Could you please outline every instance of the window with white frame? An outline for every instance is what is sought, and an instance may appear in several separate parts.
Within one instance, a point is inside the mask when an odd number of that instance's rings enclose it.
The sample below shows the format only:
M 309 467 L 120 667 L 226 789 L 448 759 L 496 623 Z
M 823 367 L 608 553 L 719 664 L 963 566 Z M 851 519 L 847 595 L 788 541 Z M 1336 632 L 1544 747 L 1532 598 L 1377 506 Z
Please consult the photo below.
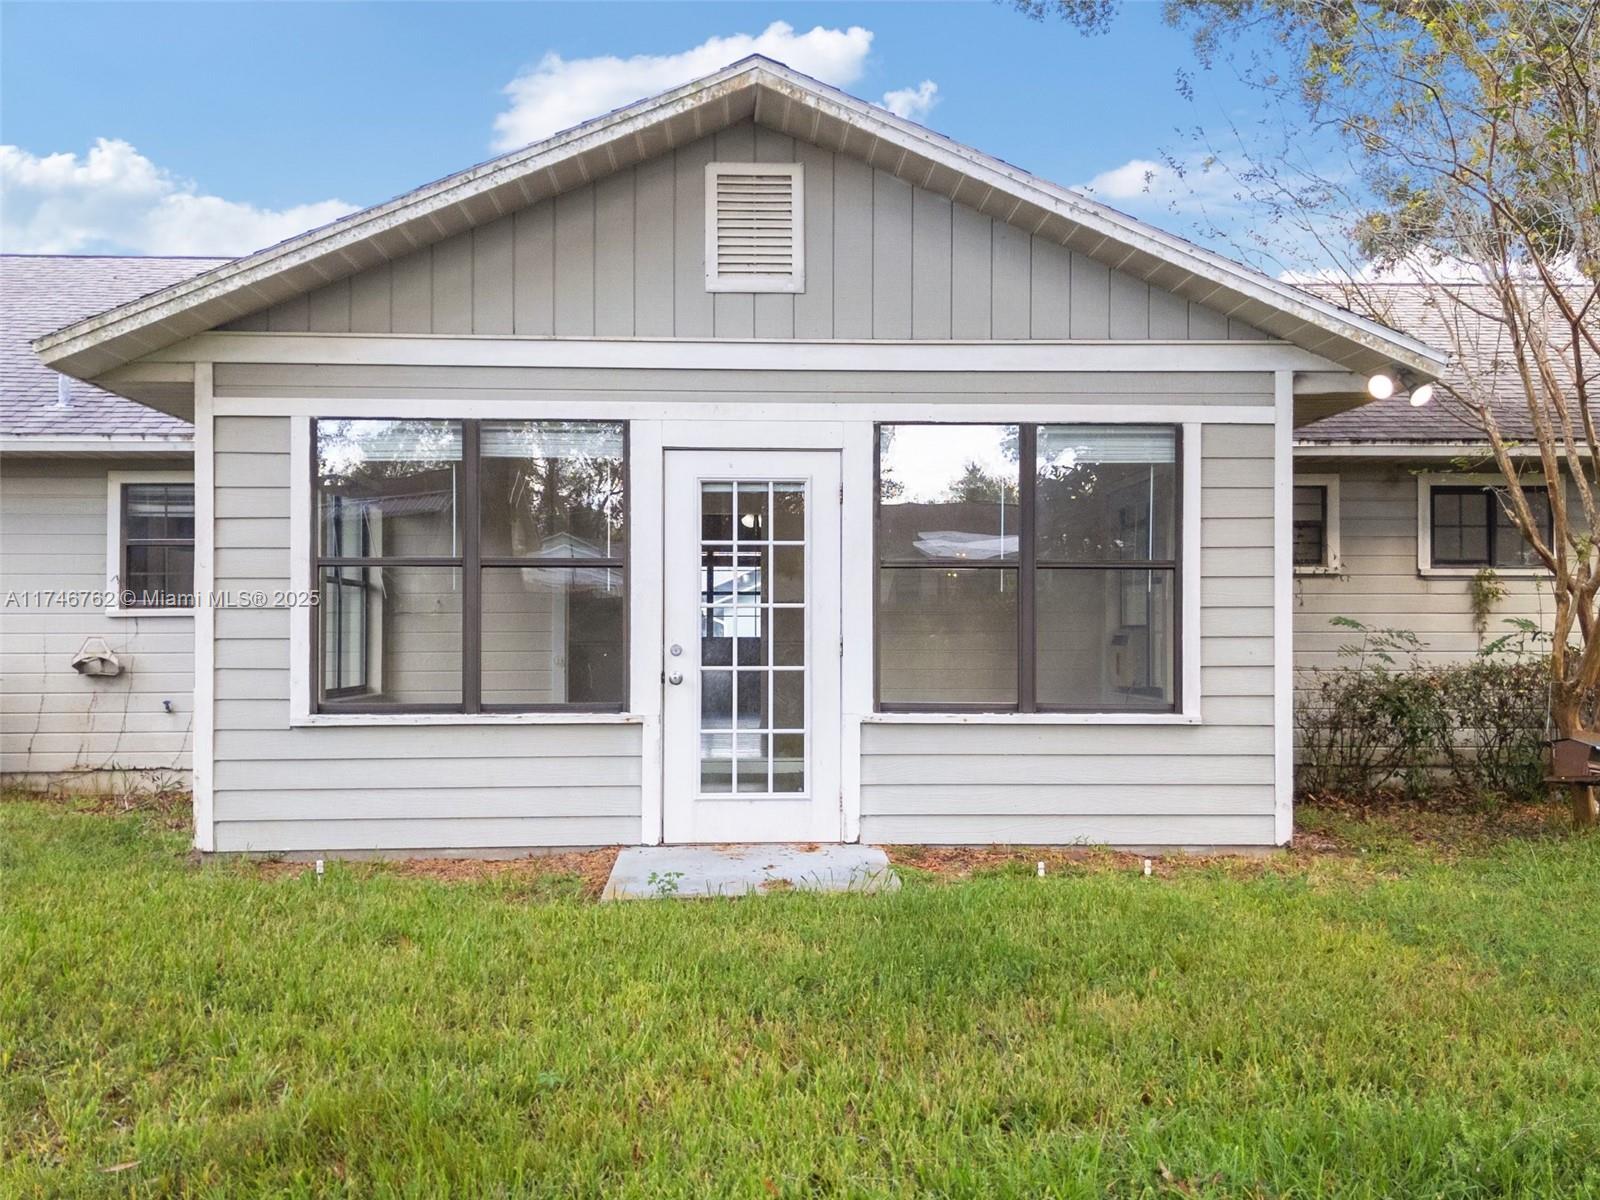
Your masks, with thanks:
M 1335 475 L 1297 475 L 1294 483 L 1292 521 L 1293 543 L 1293 567 L 1300 573 L 1336 572 L 1340 564 L 1339 529 L 1339 478 Z
M 625 702 L 626 426 L 617 422 L 544 420 L 322 419 L 312 423 L 315 470 L 313 576 L 319 596 L 312 651 L 315 705 L 323 712 L 505 712 L 550 710 L 619 711 Z
M 1180 435 L 1174 426 L 898 423 L 878 427 L 876 702 L 880 711 L 1178 712 L 1179 702 Z
M 1424 480 L 1419 516 L 1424 569 L 1445 571 L 1502 570 L 1536 570 L 1542 566 L 1533 548 L 1512 520 L 1505 488 L 1489 481 L 1468 478 L 1458 481 L 1445 478 Z M 1546 486 L 1523 484 L 1523 493 L 1547 543 L 1551 537 L 1552 519 Z
M 804 221 L 803 168 L 797 164 L 712 162 L 706 167 L 706 287 L 714 292 L 780 293 L 804 291 Z
M 107 584 L 113 602 L 107 606 L 110 613 L 153 614 L 188 612 L 194 608 L 195 498 L 192 472 L 112 472 L 108 476 Z

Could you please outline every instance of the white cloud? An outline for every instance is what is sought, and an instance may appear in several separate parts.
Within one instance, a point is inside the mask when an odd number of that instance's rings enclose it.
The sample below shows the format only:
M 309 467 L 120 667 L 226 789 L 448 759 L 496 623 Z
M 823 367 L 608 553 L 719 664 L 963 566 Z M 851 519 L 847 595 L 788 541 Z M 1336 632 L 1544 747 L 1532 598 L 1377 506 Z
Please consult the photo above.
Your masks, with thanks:
M 550 51 L 531 69 L 518 76 L 503 88 L 511 106 L 495 118 L 493 148 L 504 151 L 528 144 L 607 112 L 706 75 L 751 54 L 762 54 L 828 83 L 845 87 L 862 75 L 874 36 L 871 31 L 855 25 L 845 29 L 817 27 L 799 34 L 791 25 L 777 20 L 760 33 L 713 37 L 686 51 L 666 55 L 604 56 L 568 60 Z
M 1193 156 L 1180 162 L 1166 162 L 1137 158 L 1098 174 L 1077 189 L 1111 204 L 1137 208 L 1158 205 L 1166 211 L 1180 213 L 1242 209 L 1251 207 L 1250 197 L 1236 174 L 1245 164 L 1204 156 Z
M 883 106 L 902 118 L 920 120 L 928 114 L 938 101 L 938 86 L 934 81 L 925 79 L 918 86 L 892 90 L 883 96 Z
M 1171 178 L 1171 172 L 1160 164 L 1150 160 L 1135 158 L 1122 165 L 1094 176 L 1087 184 L 1080 185 L 1080 189 L 1110 201 L 1125 201 L 1150 195 Z
M 356 207 L 336 198 L 274 211 L 204 193 L 194 184 L 158 166 L 126 141 L 101 137 L 83 156 L 69 152 L 39 156 L 13 145 L 0 145 L 0 247 L 9 252 L 58 253 L 120 252 L 124 253 L 238 255 L 253 251 L 345 215 Z

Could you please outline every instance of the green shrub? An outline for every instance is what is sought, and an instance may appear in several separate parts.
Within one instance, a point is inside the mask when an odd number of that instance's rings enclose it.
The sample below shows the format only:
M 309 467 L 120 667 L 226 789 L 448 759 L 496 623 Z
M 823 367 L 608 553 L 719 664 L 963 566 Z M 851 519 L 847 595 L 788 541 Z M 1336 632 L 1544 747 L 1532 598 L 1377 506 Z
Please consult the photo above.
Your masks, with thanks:
M 1370 628 L 1350 618 L 1336 617 L 1332 624 L 1358 632 L 1361 638 L 1340 648 L 1344 666 L 1301 671 L 1295 712 L 1299 759 L 1297 766 L 1299 787 L 1314 794 L 1364 795 L 1398 783 L 1414 798 L 1429 791 L 1430 777 L 1427 766 L 1431 748 L 1438 743 L 1443 715 L 1435 682 L 1417 666 L 1421 641 L 1410 631 Z
M 1532 800 L 1544 794 L 1549 674 L 1545 661 L 1500 661 L 1484 657 L 1437 672 L 1441 703 L 1448 720 L 1440 748 L 1455 784 L 1464 792 L 1482 799 Z
M 1409 631 L 1371 628 L 1342 616 L 1332 622 L 1361 636 L 1340 649 L 1342 666 L 1300 671 L 1296 708 L 1297 784 L 1305 793 L 1363 796 L 1399 786 L 1410 799 L 1423 800 L 1442 789 L 1482 802 L 1535 799 L 1543 794 L 1548 682 L 1547 651 L 1535 626 L 1514 620 L 1515 632 L 1489 643 L 1474 661 L 1444 666 L 1425 666 L 1420 662 L 1421 641 Z

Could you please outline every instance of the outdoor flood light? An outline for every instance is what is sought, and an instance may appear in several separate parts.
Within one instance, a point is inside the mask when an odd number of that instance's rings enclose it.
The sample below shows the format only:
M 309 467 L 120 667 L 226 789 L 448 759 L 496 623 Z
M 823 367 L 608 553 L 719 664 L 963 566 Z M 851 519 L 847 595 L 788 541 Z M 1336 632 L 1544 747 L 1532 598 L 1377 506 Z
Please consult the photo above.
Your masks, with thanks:
M 1429 403 L 1433 397 L 1435 386 L 1431 383 L 1424 383 L 1410 392 L 1410 404 L 1414 407 L 1421 407 Z
M 1367 383 L 1367 390 L 1374 399 L 1383 400 L 1393 395 L 1395 390 L 1395 380 L 1388 374 L 1380 372 L 1371 376 Z

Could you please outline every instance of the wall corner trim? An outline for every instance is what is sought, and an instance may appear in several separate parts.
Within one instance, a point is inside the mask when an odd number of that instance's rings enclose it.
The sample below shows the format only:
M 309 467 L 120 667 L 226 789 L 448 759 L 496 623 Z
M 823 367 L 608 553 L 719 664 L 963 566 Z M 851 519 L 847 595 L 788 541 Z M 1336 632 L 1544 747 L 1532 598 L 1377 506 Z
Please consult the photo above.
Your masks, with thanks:
M 194 423 L 195 543 L 194 584 L 198 602 L 194 609 L 194 734 L 192 776 L 195 849 L 204 853 L 216 850 L 213 795 L 215 726 L 214 695 L 215 610 L 212 604 L 215 574 L 215 443 L 212 362 L 204 361 L 194 364 Z

